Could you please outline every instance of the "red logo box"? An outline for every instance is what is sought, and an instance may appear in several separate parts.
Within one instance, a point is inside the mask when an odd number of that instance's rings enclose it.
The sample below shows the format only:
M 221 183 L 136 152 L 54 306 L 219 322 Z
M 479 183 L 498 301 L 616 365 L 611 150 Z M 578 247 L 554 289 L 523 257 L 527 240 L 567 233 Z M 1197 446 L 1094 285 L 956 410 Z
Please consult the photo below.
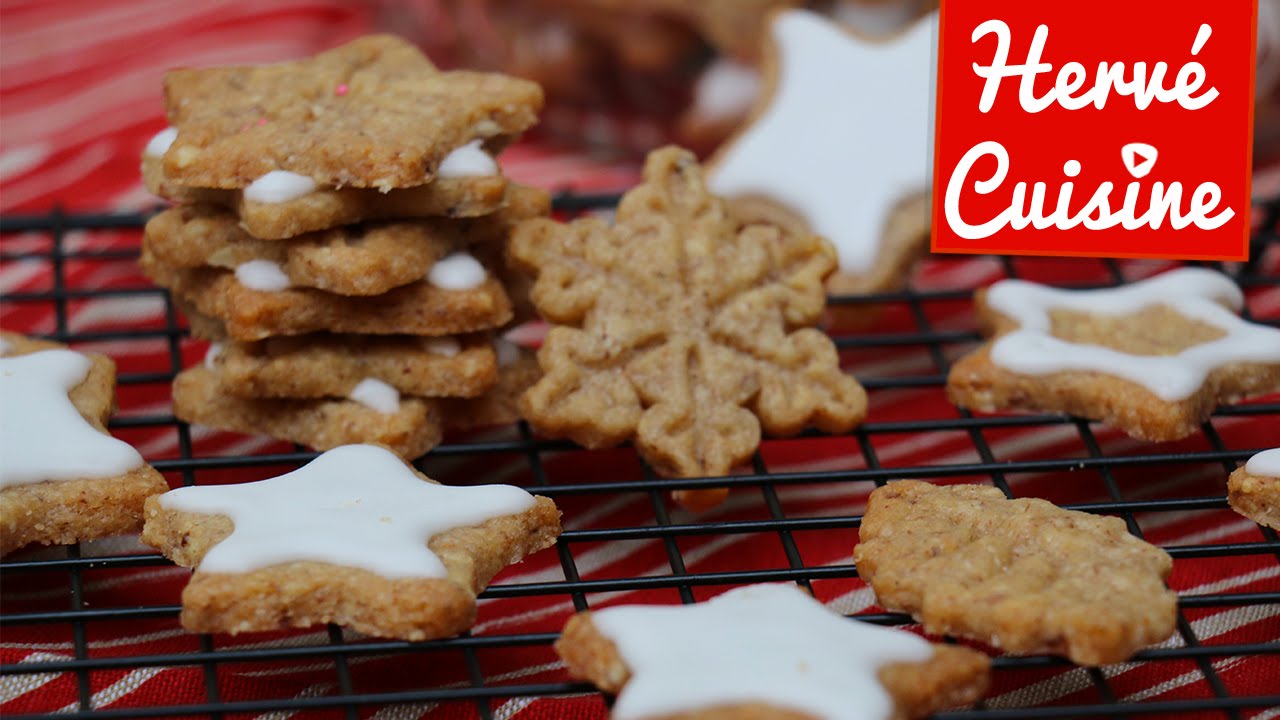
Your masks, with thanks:
M 1237 0 L 1073 0 L 1069 2 L 1029 2 L 1025 0 L 943 0 L 941 9 L 932 249 L 936 252 L 1235 260 L 1247 259 L 1255 62 L 1256 2 Z M 1040 68 L 1035 75 L 1013 66 Z

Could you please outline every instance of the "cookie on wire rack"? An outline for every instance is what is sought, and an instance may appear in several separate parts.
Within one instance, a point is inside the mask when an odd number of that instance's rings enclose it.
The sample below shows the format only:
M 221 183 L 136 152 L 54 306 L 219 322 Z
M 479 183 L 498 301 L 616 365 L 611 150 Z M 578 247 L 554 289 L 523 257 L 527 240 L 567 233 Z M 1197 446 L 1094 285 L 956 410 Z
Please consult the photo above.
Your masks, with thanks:
M 1256 453 L 1245 464 L 1232 472 L 1228 480 L 1228 502 L 1235 511 L 1261 525 L 1280 530 L 1280 447 Z

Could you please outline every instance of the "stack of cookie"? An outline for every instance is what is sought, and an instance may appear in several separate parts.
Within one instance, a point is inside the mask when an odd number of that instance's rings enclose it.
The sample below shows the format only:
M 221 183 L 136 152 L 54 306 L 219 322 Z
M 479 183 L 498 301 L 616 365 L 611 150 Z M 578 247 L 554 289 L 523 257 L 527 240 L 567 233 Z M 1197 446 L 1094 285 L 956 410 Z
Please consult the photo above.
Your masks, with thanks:
M 186 421 L 242 432 L 261 433 L 323 449 L 350 443 L 381 443 L 407 459 L 420 456 L 440 440 L 446 406 L 462 427 L 504 418 L 485 393 L 499 383 L 499 365 L 510 368 L 504 386 L 527 376 L 533 360 L 511 347 L 496 348 L 490 335 L 517 317 L 500 268 L 506 239 L 514 222 L 550 211 L 546 192 L 507 183 L 493 155 L 535 122 L 543 97 L 538 85 L 504 76 L 469 72 L 440 72 L 414 47 L 391 36 L 372 36 L 297 63 L 175 71 L 165 77 L 167 113 L 173 127 L 159 134 L 144 152 L 143 175 L 150 190 L 181 204 L 154 217 L 146 228 L 141 264 L 148 276 L 173 292 L 197 335 L 215 342 L 203 363 L 178 374 L 173 391 L 175 414 Z M 443 404 L 437 398 L 479 398 Z

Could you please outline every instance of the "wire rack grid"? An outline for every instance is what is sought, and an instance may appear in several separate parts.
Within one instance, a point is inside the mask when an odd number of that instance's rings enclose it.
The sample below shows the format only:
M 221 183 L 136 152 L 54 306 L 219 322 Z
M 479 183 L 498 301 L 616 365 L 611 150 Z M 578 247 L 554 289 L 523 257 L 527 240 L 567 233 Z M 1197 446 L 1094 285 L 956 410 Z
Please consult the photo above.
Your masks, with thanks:
M 451 439 L 419 463 L 428 474 L 449 473 L 440 463 L 469 463 L 468 481 L 485 482 L 485 465 L 498 457 L 519 461 L 526 485 L 566 506 L 587 507 L 620 497 L 639 498 L 648 514 L 644 522 L 567 529 L 554 551 L 561 577 L 537 582 L 495 582 L 481 597 L 486 601 L 555 599 L 586 610 L 593 599 L 619 593 L 691 603 L 732 585 L 771 581 L 797 581 L 824 599 L 857 585 L 852 561 L 806 562 L 815 539 L 843 533 L 851 550 L 861 515 L 856 504 L 821 513 L 789 498 L 791 491 L 853 487 L 864 493 L 894 478 L 991 483 L 1012 497 L 1029 491 L 1082 511 L 1118 515 L 1139 537 L 1158 533 L 1168 519 L 1229 517 L 1221 479 L 1259 448 L 1255 439 L 1280 426 L 1280 401 L 1273 397 L 1219 409 L 1196 438 L 1171 450 L 1162 445 L 1127 445 L 1087 421 L 1046 415 L 975 415 L 949 407 L 921 415 L 876 417 L 840 440 L 857 457 L 844 467 L 807 466 L 776 450 L 831 440 L 814 435 L 763 444 L 748 473 L 720 479 L 660 480 L 625 447 L 604 458 L 627 471 L 582 477 L 548 468 L 593 453 L 534 436 L 523 423 L 506 435 Z M 99 652 L 89 638 L 110 622 L 176 629 L 179 607 L 171 596 L 128 595 L 89 602 L 90 586 L 99 580 L 168 566 L 163 557 L 142 550 L 102 551 L 72 546 L 0 562 L 6 605 L 0 609 L 0 626 L 8 635 L 45 630 L 68 639 L 66 654 L 36 654 L 0 665 L 0 680 L 12 687 L 61 681 L 63 712 L 73 717 L 244 716 L 270 712 L 362 717 L 387 706 L 423 712 L 438 705 L 482 718 L 508 717 L 513 703 L 594 693 L 556 668 L 546 674 L 493 673 L 494 658 L 513 653 L 547 660 L 563 613 L 543 629 L 483 632 L 441 641 L 410 643 L 353 637 L 331 627 L 309 642 L 272 641 L 232 645 L 223 638 L 199 636 L 176 651 Z M 1166 546 L 1179 568 L 1230 563 L 1271 582 L 1246 586 L 1224 582 L 1181 597 L 1177 636 L 1170 643 L 1140 652 L 1133 665 L 1072 671 L 1079 686 L 1063 697 L 1017 695 L 938 715 L 943 718 L 1025 718 L 1163 716 L 1244 718 L 1280 706 L 1280 681 L 1242 693 L 1228 669 L 1235 658 L 1254 662 L 1255 671 L 1280 678 L 1280 625 L 1262 625 L 1263 641 L 1226 634 L 1205 637 L 1200 617 L 1230 609 L 1266 619 L 1280 615 L 1280 539 L 1272 529 L 1253 527 Z M 0 319 L 8 326 L 77 345 L 119 348 L 148 342 L 163 359 L 163 367 L 120 372 L 123 411 L 133 388 L 164 388 L 197 351 L 167 294 L 136 279 L 115 285 L 95 270 L 112 263 L 132 266 L 143 215 L 65 213 L 56 210 L 48 215 L 0 218 L 0 262 L 48 269 L 47 288 L 7 292 L 0 299 Z M 877 394 L 925 393 L 940 401 L 950 362 L 981 339 L 971 326 L 955 328 L 937 309 L 967 307 L 972 286 L 940 287 L 916 283 L 902 291 L 831 298 L 833 305 L 864 306 L 883 321 L 832 336 L 847 361 L 888 354 L 897 359 L 882 372 L 857 373 L 874 400 Z M 261 477 L 307 462 L 314 453 L 275 445 L 245 453 L 202 451 L 199 435 L 168 413 L 145 404 L 112 420 L 116 433 L 176 433 L 176 453 L 153 461 L 174 482 L 192 484 L 243 470 Z M 204 699 L 121 707 L 94 693 L 104 675 L 177 668 L 198 672 Z M 1264 271 L 1266 253 L 1280 251 L 1280 202 L 1264 203 L 1250 263 L 1220 267 L 1252 294 L 1280 287 L 1280 277 Z M 1130 279 L 1136 266 L 1112 261 L 1027 261 L 989 257 L 987 267 L 998 276 L 1033 277 L 1042 269 L 1080 268 L 1084 287 L 1115 285 Z M 612 577 L 579 568 L 585 555 L 601 547 L 627 543 L 655 544 L 667 567 L 664 573 Z M 324 693 L 236 694 L 240 676 L 265 675 L 287 662 L 319 665 L 332 679 Z M 667 490 L 727 486 L 754 505 L 740 517 L 700 519 L 668 510 Z M 141 298 L 163 304 L 162 322 L 145 327 L 84 327 L 68 320 L 87 301 L 129 302 Z M 705 540 L 747 535 L 768 538 L 778 550 L 764 566 L 744 560 L 706 570 L 690 557 L 690 549 Z M 1065 661 L 1049 657 L 995 657 L 995 689 L 1050 683 L 1071 669 Z M 1194 692 L 1169 697 L 1126 694 L 1120 671 L 1173 669 Z M 941 435 L 964 446 L 956 461 L 928 462 L 886 456 L 888 443 Z M 426 664 L 412 682 L 372 683 L 355 670 L 357 663 L 386 657 L 401 665 Z M 617 196 L 560 194 L 554 205 L 567 214 L 612 207 Z M 1069 451 L 1005 452 L 1002 438 L 1051 435 Z M 1142 490 L 1153 474 L 1211 478 L 1167 493 Z M 905 626 L 911 619 L 863 605 L 852 612 L 864 621 Z M 32 587 L 53 588 L 39 604 L 10 600 Z M 462 680 L 443 684 L 429 673 L 447 661 Z M 126 239 L 100 246 L 84 240 L 103 233 Z M 1278 315 L 1249 315 L 1270 325 L 1280 324 Z M 973 260 L 933 257 L 934 266 Z M 1048 478 L 1035 486 L 1025 478 Z

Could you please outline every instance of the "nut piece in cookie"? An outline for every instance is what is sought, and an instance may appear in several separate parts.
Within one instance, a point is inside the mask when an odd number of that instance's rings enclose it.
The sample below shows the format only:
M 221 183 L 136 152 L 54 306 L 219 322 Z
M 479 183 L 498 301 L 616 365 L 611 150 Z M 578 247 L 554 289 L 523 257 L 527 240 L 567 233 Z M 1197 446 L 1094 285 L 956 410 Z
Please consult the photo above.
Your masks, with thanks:
M 871 292 L 899 287 L 928 242 L 929 206 L 923 198 L 929 187 L 928 139 L 934 130 L 929 108 L 934 92 L 931 77 L 937 14 L 927 16 L 897 36 L 884 40 L 867 40 L 808 10 L 788 10 L 772 16 L 763 66 L 762 100 L 745 126 L 708 161 L 708 184 L 716 194 L 733 199 L 735 211 L 749 220 L 782 217 L 835 243 L 840 268 L 827 285 L 835 293 Z M 830 77 L 841 77 L 840 92 L 831 92 Z
M 499 570 L 553 543 L 560 532 L 559 513 L 553 502 L 508 485 L 445 487 L 420 474 L 385 449 L 371 445 L 348 445 L 329 451 L 297 471 L 262 481 L 234 485 L 185 487 L 148 499 L 143 539 L 178 564 L 196 569 L 182 596 L 182 625 L 193 632 L 245 632 L 309 626 L 331 622 L 383 637 L 418 640 L 446 637 L 467 630 L 474 621 L 476 596 Z
M 841 369 L 831 339 L 813 327 L 824 310 L 823 280 L 834 269 L 834 251 L 824 239 L 768 225 L 739 226 L 722 200 L 708 193 L 697 161 L 686 151 L 670 147 L 649 154 L 643 184 L 625 194 L 612 227 L 593 217 L 566 224 L 537 219 L 519 224 L 508 251 L 516 266 L 538 277 L 530 295 L 542 316 L 554 324 L 538 356 L 545 376 L 522 397 L 522 415 L 544 434 L 568 438 L 593 449 L 632 440 L 643 457 L 663 476 L 724 476 L 754 453 L 763 432 L 791 436 L 812 425 L 828 432 L 846 432 L 866 416 L 866 396 L 861 386 Z M 718 502 L 723 493 L 701 491 L 678 495 L 676 499 L 693 508 Z
M 745 586 L 691 606 L 622 606 L 572 616 L 555 647 L 574 677 L 584 678 L 618 697 L 611 716 L 617 720 L 728 718 L 806 718 L 845 717 L 853 706 L 865 718 L 918 718 L 943 708 L 971 703 L 980 698 L 988 685 L 989 661 L 984 654 L 964 647 L 933 644 L 910 633 L 849 619 L 831 611 L 794 585 Z
M 854 555 L 860 575 L 872 586 L 883 608 L 912 614 L 929 632 L 972 638 L 1015 653 L 1050 653 L 1064 655 L 1081 666 L 1123 662 L 1139 649 L 1167 638 L 1175 631 L 1178 597 L 1163 584 L 1172 569 L 1172 559 L 1163 551 L 1129 534 L 1123 520 L 1061 509 L 1042 499 L 1008 500 L 996 487 L 965 485 L 938 487 L 924 482 L 903 480 L 889 483 L 871 494 Z
M 1243 306 L 1243 293 L 1227 276 L 1202 268 L 1183 268 L 1122 287 L 1083 291 L 1062 290 L 1018 280 L 1003 280 L 977 293 L 975 301 L 980 325 L 993 339 L 954 364 L 948 379 L 948 397 L 958 406 L 990 412 L 1004 408 L 1065 413 L 1104 422 L 1140 440 L 1171 441 L 1193 434 L 1219 404 L 1280 389 L 1280 330 L 1244 321 L 1234 313 Z
M 177 135 L 163 152 L 163 177 L 172 182 L 199 188 L 248 188 L 273 172 L 288 173 L 274 178 L 268 199 L 302 194 L 317 187 L 376 188 L 381 191 L 425 185 L 439 175 L 449 175 L 446 156 L 481 140 L 498 149 L 535 123 L 544 98 L 535 83 L 500 75 L 463 71 L 440 72 L 411 43 L 391 35 L 375 35 L 360 39 L 305 60 L 269 65 L 180 69 L 167 73 L 164 80 L 167 116 Z
M 1228 480 L 1228 500 L 1232 508 L 1242 515 L 1262 525 L 1280 530 L 1280 448 L 1263 451 L 1255 455 L 1243 466 L 1232 472 Z
M 115 365 L 107 356 L 75 352 L 58 343 L 31 339 L 15 333 L 0 332 L 0 556 L 31 543 L 66 544 L 140 530 L 144 499 L 169 488 L 165 481 L 131 446 L 111 436 L 105 427 L 114 405 Z

